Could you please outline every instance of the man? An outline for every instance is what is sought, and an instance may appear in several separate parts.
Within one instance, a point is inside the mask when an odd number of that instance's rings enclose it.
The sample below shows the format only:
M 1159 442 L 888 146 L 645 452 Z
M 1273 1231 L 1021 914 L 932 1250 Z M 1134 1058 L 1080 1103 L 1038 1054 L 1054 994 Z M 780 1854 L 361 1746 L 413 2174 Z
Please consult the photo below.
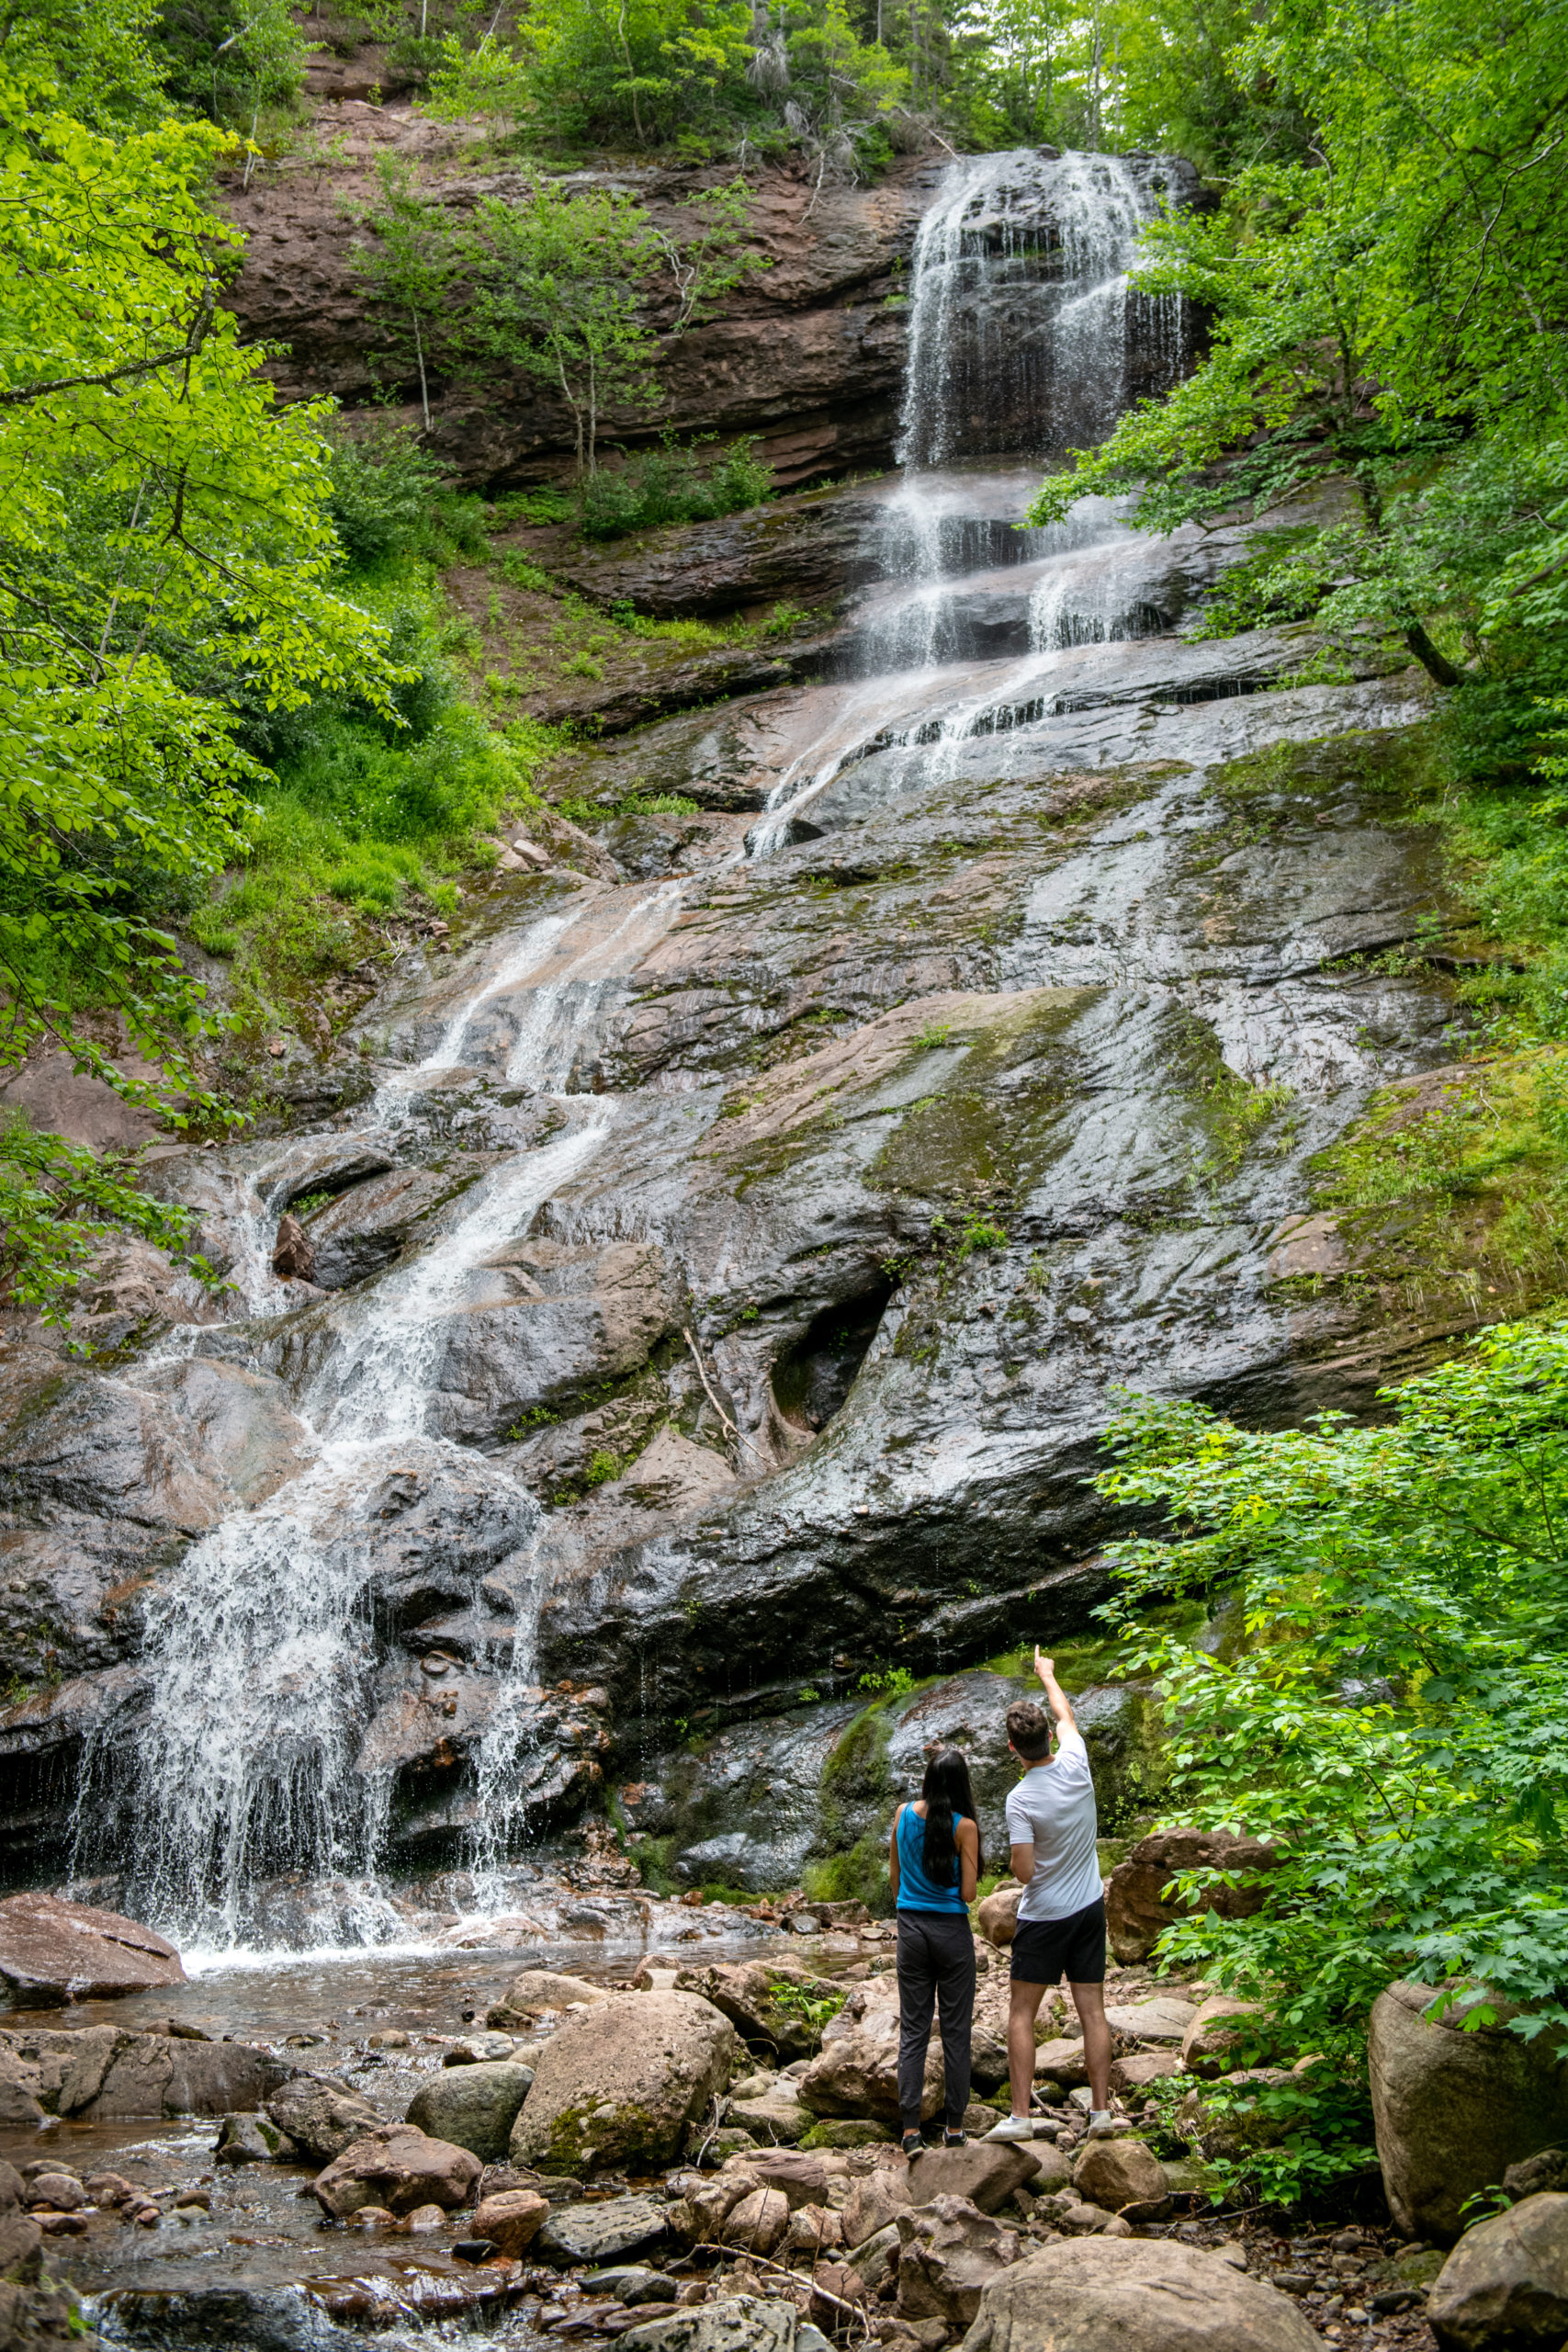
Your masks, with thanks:
M 1006 1800 L 1011 1872 L 1023 1886 L 1013 1945 L 1008 2040 L 1012 2114 L 985 2135 L 990 2141 L 1021 2141 L 1032 2137 L 1031 2112 L 1035 2050 L 1034 2024 L 1043 1996 L 1066 1973 L 1081 2025 L 1091 2098 L 1089 2138 L 1110 2137 L 1114 2128 L 1110 2110 L 1111 2034 L 1104 2009 L 1106 1921 L 1097 1849 L 1096 1803 L 1087 1748 L 1052 1666 L 1036 1646 L 1033 1660 L 1056 1732 L 1056 1755 L 1051 1758 L 1051 1725 L 1038 1705 L 1021 1702 L 1007 1712 L 1010 1752 L 1029 1769 Z

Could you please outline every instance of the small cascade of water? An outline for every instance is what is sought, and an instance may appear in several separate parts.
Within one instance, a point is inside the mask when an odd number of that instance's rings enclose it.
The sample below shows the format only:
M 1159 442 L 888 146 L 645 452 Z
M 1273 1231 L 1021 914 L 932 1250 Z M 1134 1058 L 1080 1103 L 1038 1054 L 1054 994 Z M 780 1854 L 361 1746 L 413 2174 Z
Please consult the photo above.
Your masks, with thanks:
M 996 452 L 1043 454 L 1102 439 L 1128 402 L 1129 275 L 1142 228 L 1154 217 L 1168 183 L 1165 169 L 1110 155 L 1021 150 L 955 162 L 919 228 L 911 271 L 909 350 L 897 457 L 901 466 L 920 470 Z M 1179 306 L 1159 297 L 1152 339 L 1176 367 Z

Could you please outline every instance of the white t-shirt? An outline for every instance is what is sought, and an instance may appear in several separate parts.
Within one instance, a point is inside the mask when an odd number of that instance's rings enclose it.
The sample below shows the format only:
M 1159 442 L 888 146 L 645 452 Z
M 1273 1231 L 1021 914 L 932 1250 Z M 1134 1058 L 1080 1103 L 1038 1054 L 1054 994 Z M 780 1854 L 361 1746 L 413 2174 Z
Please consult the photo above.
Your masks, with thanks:
M 1035 1871 L 1019 1903 L 1020 1921 L 1050 1921 L 1069 1917 L 1100 1898 L 1102 1888 L 1097 1851 L 1097 1810 L 1088 1751 L 1081 1735 L 1074 1729 L 1060 1732 L 1055 1758 L 1030 1770 L 1006 1798 L 1006 1818 L 1010 1845 L 1033 1845 Z

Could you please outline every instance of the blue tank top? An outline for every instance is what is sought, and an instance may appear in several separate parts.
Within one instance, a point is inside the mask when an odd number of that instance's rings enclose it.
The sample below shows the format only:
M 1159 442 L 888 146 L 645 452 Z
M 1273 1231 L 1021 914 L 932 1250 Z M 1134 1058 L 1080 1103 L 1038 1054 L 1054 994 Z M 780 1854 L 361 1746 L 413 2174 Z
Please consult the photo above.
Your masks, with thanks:
M 960 1863 L 955 1854 L 953 1883 L 946 1886 L 937 1885 L 927 1876 L 923 1862 L 924 1821 L 910 1804 L 901 1808 L 897 1823 L 897 1848 L 901 1878 L 897 1910 L 968 1915 L 959 1889 Z

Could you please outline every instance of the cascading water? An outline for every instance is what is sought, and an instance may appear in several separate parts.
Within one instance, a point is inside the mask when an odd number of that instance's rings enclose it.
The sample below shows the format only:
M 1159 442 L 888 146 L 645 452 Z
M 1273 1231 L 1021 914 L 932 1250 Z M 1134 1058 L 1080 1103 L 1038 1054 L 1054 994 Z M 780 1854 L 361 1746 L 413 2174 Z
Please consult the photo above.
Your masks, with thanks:
M 189 1942 L 231 1946 L 255 1937 L 254 1890 L 271 1875 L 347 1885 L 329 1929 L 303 1917 L 301 1937 L 388 1939 L 401 1924 L 380 1889 L 393 1778 L 366 1730 L 386 1701 L 389 1611 L 386 1527 L 410 1515 L 409 1557 L 443 1516 L 459 1524 L 470 1586 L 493 1566 L 510 1594 L 494 1702 L 469 1750 L 473 1866 L 500 1862 L 525 1824 L 520 1798 L 542 1599 L 535 1498 L 464 1436 L 464 1321 L 521 1295 L 509 1254 L 557 1196 L 581 1187 L 615 1130 L 621 1102 L 597 1091 L 606 1026 L 689 897 L 681 878 L 649 888 L 586 888 L 500 949 L 476 984 L 443 1016 L 425 1057 L 386 1075 L 359 1134 L 396 1160 L 398 1135 L 423 1091 L 473 1069 L 547 1102 L 555 1132 L 502 1158 L 456 1204 L 421 1255 L 310 1308 L 287 1343 L 307 1468 L 200 1538 L 146 1594 L 144 1655 L 155 1668 L 120 1719 L 109 1713 L 87 1736 L 75 1869 L 122 1868 L 134 1907 Z M 1147 552 L 1105 501 L 1086 501 L 1062 526 L 1021 534 L 1014 526 L 1031 476 L 998 469 L 1103 433 L 1135 389 L 1156 389 L 1178 365 L 1179 323 L 1128 293 L 1127 268 L 1162 189 L 1161 167 L 1107 157 L 1024 153 L 957 161 L 947 173 L 916 244 L 900 481 L 886 499 L 882 586 L 867 603 L 857 677 L 826 695 L 821 726 L 783 778 L 748 846 L 761 855 L 813 829 L 802 814 L 832 778 L 882 744 L 919 743 L 939 773 L 946 746 L 1010 723 L 1039 707 L 1040 677 L 1065 648 L 1162 625 L 1146 592 Z M 253 1220 L 245 1305 L 257 1319 L 293 1312 L 298 1301 L 270 1275 L 265 1218 Z
M 1115 502 L 1086 498 L 1061 525 L 1030 531 L 1016 525 L 1037 474 L 990 469 L 1000 457 L 1045 462 L 1054 452 L 1102 439 L 1135 393 L 1165 390 L 1180 371 L 1183 327 L 1179 299 L 1137 295 L 1128 284 L 1141 233 L 1175 192 L 1172 169 L 1158 160 L 1023 150 L 953 163 L 919 229 L 911 269 L 909 347 L 897 451 L 903 476 L 885 504 L 878 552 L 883 584 L 867 597 L 854 665 L 863 679 L 779 781 L 750 839 L 753 855 L 767 855 L 810 832 L 809 806 L 846 766 L 885 743 L 954 744 L 1040 714 L 1043 672 L 1064 648 L 1154 634 L 1169 624 L 1148 584 L 1159 560 L 1151 542 L 1129 530 Z M 956 665 L 1014 656 L 1005 675 L 992 671 L 976 694 Z
M 1127 404 L 1130 388 L 1128 327 L 1135 306 L 1147 305 L 1154 323 L 1155 369 L 1171 378 L 1179 360 L 1179 307 L 1171 298 L 1134 297 L 1127 285 L 1140 234 L 1170 187 L 1166 168 L 1106 155 L 1021 150 L 956 163 L 920 224 L 912 266 L 910 335 L 898 461 L 918 471 L 983 455 L 1034 456 L 1101 439 Z

